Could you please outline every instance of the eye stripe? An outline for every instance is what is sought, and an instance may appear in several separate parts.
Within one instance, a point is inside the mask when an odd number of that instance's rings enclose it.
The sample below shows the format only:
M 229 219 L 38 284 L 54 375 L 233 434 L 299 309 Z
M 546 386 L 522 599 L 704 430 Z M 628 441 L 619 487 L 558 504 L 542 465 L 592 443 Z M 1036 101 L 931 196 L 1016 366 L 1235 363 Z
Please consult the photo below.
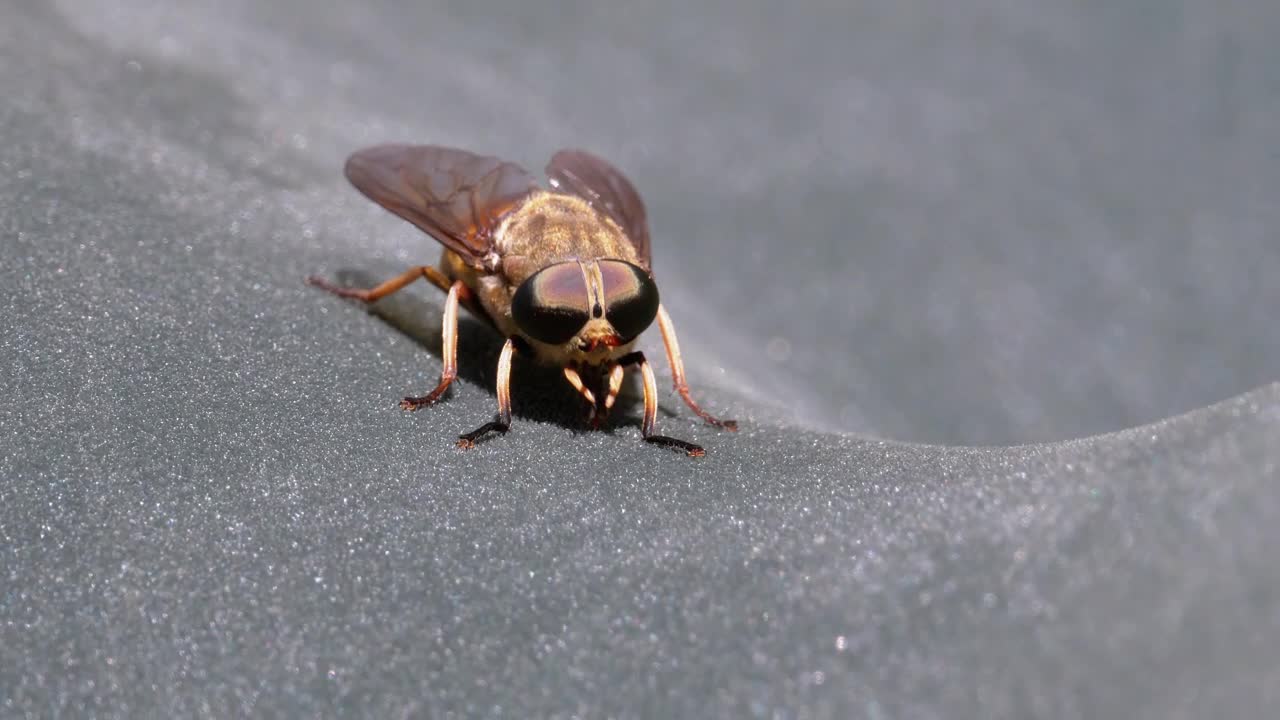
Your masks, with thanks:
M 599 276 L 596 267 L 596 263 L 586 263 L 579 261 L 578 264 L 586 290 L 588 303 L 592 306 L 598 306 L 600 303 L 600 295 Z
M 596 263 L 602 287 L 606 318 L 620 336 L 628 340 L 637 337 L 653 322 L 657 312 L 659 301 L 657 287 L 647 272 L 639 267 L 621 260 L 601 260 Z

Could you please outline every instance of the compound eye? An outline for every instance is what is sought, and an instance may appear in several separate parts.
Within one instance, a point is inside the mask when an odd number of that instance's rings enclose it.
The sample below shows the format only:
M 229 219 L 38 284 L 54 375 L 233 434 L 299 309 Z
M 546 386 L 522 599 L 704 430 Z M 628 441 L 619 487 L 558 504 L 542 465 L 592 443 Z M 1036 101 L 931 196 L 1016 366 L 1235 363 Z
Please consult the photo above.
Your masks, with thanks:
M 658 311 L 659 297 L 657 287 L 647 271 L 633 264 L 619 260 L 600 260 L 598 265 L 603 284 L 603 294 L 606 308 L 605 317 L 624 341 L 631 341 L 651 325 Z
M 552 345 L 564 344 L 577 335 L 590 318 L 590 296 L 582 270 L 577 262 L 566 262 L 549 266 L 532 275 L 521 284 L 512 299 L 512 317 L 519 328 L 533 339 Z

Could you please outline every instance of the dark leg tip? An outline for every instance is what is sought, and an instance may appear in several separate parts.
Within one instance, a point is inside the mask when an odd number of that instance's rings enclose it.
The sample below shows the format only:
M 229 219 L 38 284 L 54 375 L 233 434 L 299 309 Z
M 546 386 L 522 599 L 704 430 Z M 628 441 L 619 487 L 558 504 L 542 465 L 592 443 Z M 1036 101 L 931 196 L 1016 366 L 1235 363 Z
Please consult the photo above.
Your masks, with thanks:
M 739 428 L 736 420 L 722 420 L 707 412 L 700 407 L 692 398 L 687 389 L 677 386 L 677 390 L 693 412 L 710 425 L 730 431 L 735 431 Z
M 305 284 L 325 290 L 329 292 L 337 293 L 340 289 L 325 279 L 317 275 L 310 275 L 305 278 Z
M 431 395 L 418 397 L 406 397 L 401 400 L 399 405 L 402 410 L 413 412 L 434 403 L 438 396 Z
M 702 457 L 706 455 L 705 451 L 701 446 L 691 443 L 666 436 L 654 435 L 644 437 L 645 442 L 685 452 L 688 457 Z
M 306 284 L 315 287 L 319 288 L 340 297 L 360 300 L 364 302 L 369 302 L 367 295 L 367 291 L 355 288 L 345 288 L 337 286 L 318 276 L 312 275 L 305 279 Z
M 460 435 L 456 443 L 458 447 L 464 450 L 474 448 L 477 442 L 490 432 L 504 434 L 509 431 L 509 424 L 498 421 L 492 421 L 466 434 Z
M 711 415 L 700 411 L 698 414 L 706 423 L 718 428 L 730 431 L 738 431 L 738 425 L 736 420 L 723 420 Z

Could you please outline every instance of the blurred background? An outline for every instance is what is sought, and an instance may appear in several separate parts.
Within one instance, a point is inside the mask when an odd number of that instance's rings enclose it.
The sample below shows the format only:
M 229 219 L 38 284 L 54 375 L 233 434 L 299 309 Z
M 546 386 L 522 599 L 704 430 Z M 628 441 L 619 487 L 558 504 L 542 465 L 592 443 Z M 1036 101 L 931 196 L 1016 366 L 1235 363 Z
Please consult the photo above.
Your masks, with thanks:
M 437 252 L 416 230 L 376 212 L 346 187 L 338 169 L 346 152 L 388 139 L 451 144 L 517 160 L 536 171 L 559 146 L 584 146 L 612 159 L 633 177 L 651 207 L 657 273 L 700 376 L 809 426 L 911 441 L 964 444 L 1007 444 L 1068 438 L 1130 427 L 1227 398 L 1280 377 L 1280 330 L 1271 320 L 1280 300 L 1280 74 L 1280 5 L 1266 1 L 1090 3 L 916 0 L 779 6 L 741 3 L 401 3 L 76 1 L 18 8 L 25 22 L 8 24 L 6 76 L 43 77 L 44 95 L 9 97 L 10 114 L 114 88 L 45 131 L 133 166 L 194 203 L 204 193 L 242 189 L 236 202 L 284 208 L 279 234 L 307 235 L 312 260 L 340 259 L 379 275 Z M 224 207 L 245 238 L 254 228 Z M 35 61 L 36 43 L 57 62 Z

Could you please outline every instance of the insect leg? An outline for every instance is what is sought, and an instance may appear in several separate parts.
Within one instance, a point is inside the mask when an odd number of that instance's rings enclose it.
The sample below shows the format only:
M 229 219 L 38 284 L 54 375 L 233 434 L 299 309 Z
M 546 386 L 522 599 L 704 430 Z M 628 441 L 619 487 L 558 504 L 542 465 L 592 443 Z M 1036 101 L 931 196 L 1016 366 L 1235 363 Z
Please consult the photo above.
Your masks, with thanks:
M 652 368 L 641 351 L 635 351 L 619 359 L 619 367 L 633 364 L 638 365 L 642 376 L 644 391 L 644 412 L 642 424 L 642 434 L 646 442 L 682 450 L 692 457 L 699 457 L 705 455 L 705 450 L 698 445 L 670 437 L 654 434 L 657 410 L 657 387 Z
M 594 405 L 596 401 L 595 397 L 592 391 L 586 387 L 577 371 L 571 367 L 564 367 L 563 373 L 570 384 L 590 403 Z
M 600 393 L 599 397 L 585 386 L 577 372 L 569 368 L 565 369 L 566 376 L 590 404 L 588 419 L 593 428 L 599 428 L 605 423 L 620 391 L 624 373 L 624 367 L 614 363 L 596 391 Z M 569 377 L 569 372 L 573 372 L 573 377 Z
M 563 372 L 566 379 L 585 399 L 590 405 L 588 417 L 588 421 L 594 422 L 596 419 L 596 408 L 597 402 L 594 394 L 584 383 L 577 370 L 572 367 L 564 367 Z
M 607 390 L 603 402 L 603 409 L 598 413 L 602 422 L 607 417 L 621 389 L 624 376 L 624 367 L 618 363 L 611 368 L 607 381 Z
M 457 345 L 459 300 L 461 292 L 466 289 L 461 281 L 454 283 L 449 289 L 445 304 L 442 323 L 442 353 L 443 365 L 440 379 L 436 387 L 425 396 L 411 396 L 403 398 L 400 403 L 401 408 L 408 411 L 414 411 L 438 401 L 457 375 Z
M 597 404 L 591 407 L 591 425 L 597 428 L 604 424 L 604 420 L 609 419 L 609 410 L 613 410 L 613 401 L 616 401 L 622 388 L 622 378 L 623 370 L 622 365 L 613 365 L 609 370 L 609 375 L 604 380 L 604 395 Z
M 446 292 L 450 290 L 452 282 L 437 269 L 430 266 L 415 266 L 396 277 L 386 281 L 371 289 L 347 288 L 336 286 L 317 276 L 308 276 L 306 283 L 318 287 L 341 297 L 352 298 L 370 303 L 401 289 L 419 278 L 426 278 Z
M 468 449 L 474 447 L 476 441 L 490 432 L 505 433 L 509 430 L 511 419 L 511 406 L 510 383 L 512 360 L 516 350 L 516 343 L 515 338 L 509 338 L 504 345 L 499 358 L 497 372 L 497 394 L 499 407 L 496 419 L 483 425 L 475 430 L 460 436 L 456 444 L 461 448 Z
M 733 420 L 721 420 L 701 409 L 693 399 L 685 379 L 683 364 L 679 347 L 672 322 L 664 307 L 660 303 L 657 317 L 668 358 L 672 371 L 675 390 L 679 393 L 685 402 L 698 416 L 711 425 L 733 431 L 737 431 L 737 423 Z
M 443 291 L 450 292 L 456 283 L 435 267 L 424 265 L 413 267 L 403 273 L 376 286 L 368 289 L 339 287 L 317 276 L 309 276 L 306 280 L 307 284 L 320 288 L 340 297 L 356 299 L 366 303 L 371 303 L 396 292 L 420 278 L 424 278 Z M 459 292 L 461 304 L 479 318 L 488 319 L 488 314 L 479 306 L 476 296 L 470 289 L 463 284 Z

